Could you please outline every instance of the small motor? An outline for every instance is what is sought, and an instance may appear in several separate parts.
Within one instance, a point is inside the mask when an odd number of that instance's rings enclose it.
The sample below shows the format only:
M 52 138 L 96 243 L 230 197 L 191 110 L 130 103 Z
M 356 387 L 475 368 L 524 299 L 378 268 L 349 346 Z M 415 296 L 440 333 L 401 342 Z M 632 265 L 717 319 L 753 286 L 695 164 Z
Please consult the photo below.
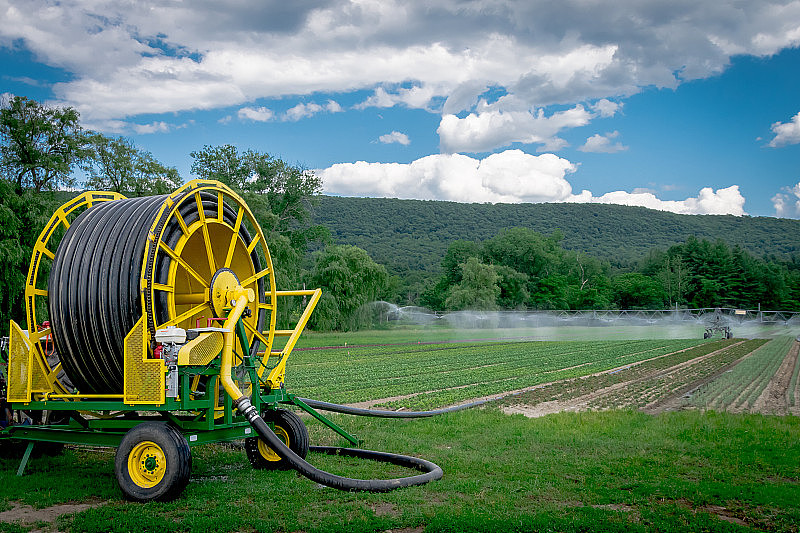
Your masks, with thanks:
M 155 338 L 157 345 L 154 351 L 155 358 L 163 358 L 168 371 L 165 380 L 165 397 L 172 398 L 177 398 L 179 391 L 179 379 L 177 366 L 178 356 L 180 349 L 185 343 L 187 339 L 186 331 L 181 328 L 173 326 L 167 327 L 156 331 Z

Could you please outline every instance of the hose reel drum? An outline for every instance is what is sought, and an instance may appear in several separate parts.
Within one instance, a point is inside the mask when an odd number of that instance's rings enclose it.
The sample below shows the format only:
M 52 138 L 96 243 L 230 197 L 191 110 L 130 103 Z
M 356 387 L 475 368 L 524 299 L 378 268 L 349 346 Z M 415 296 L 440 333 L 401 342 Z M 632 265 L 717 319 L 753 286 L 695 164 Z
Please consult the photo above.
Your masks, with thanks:
M 194 180 L 170 195 L 127 199 L 114 193 L 85 193 L 56 213 L 39 241 L 30 270 L 26 298 L 29 334 L 32 338 L 42 330 L 36 311 L 46 307 L 54 346 L 66 375 L 82 394 L 114 394 L 122 391 L 124 339 L 142 316 L 150 339 L 154 342 L 156 330 L 172 326 L 188 329 L 220 325 L 225 316 L 225 292 L 236 284 L 253 290 L 257 297 L 244 321 L 251 357 L 264 357 L 258 376 L 264 372 L 274 339 L 276 288 L 271 259 L 263 233 L 250 210 L 237 194 L 220 182 Z M 38 275 L 46 269 L 42 259 L 51 256 L 52 262 L 46 290 L 37 285 Z M 52 375 L 54 368 L 44 369 L 56 388 L 68 393 L 67 387 Z M 57 244 L 53 242 L 60 229 L 63 236 Z

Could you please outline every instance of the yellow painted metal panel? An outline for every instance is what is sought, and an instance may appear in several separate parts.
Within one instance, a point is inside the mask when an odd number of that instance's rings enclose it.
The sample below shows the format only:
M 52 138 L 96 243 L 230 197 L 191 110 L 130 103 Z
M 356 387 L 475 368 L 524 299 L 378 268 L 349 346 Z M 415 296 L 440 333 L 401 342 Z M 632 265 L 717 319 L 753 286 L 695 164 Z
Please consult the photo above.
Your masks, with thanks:
M 194 339 L 185 344 L 180 350 L 178 354 L 178 365 L 206 365 L 219 355 L 222 350 L 224 341 L 222 332 L 204 332 Z
M 7 396 L 8 402 L 29 402 L 31 398 L 31 371 L 33 364 L 33 353 L 31 344 L 23 331 L 15 322 L 11 320 L 10 325 Z
M 162 405 L 165 401 L 165 378 L 166 368 L 162 359 L 148 359 L 147 354 L 148 334 L 147 334 L 145 317 L 143 315 L 125 338 L 124 351 L 124 403 L 131 405 L 143 404 L 156 405 Z

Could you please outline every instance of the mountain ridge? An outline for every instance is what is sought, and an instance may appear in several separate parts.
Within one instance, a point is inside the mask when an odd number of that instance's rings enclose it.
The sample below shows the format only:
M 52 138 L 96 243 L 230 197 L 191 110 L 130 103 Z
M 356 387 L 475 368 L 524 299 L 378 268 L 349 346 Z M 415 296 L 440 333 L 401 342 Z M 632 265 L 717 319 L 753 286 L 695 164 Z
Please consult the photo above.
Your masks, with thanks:
M 428 277 L 439 272 L 441 260 L 450 243 L 457 239 L 481 241 L 492 237 L 505 228 L 526 227 L 548 236 L 557 230 L 563 234 L 563 248 L 582 252 L 610 262 L 613 267 L 624 269 L 632 267 L 651 249 L 665 249 L 692 236 L 711 240 L 722 239 L 732 246 L 737 245 L 757 256 L 788 261 L 800 260 L 800 220 L 778 218 L 724 215 L 688 215 L 622 205 L 555 203 L 517 204 L 462 203 L 434 200 L 321 196 L 313 214 L 314 222 L 328 227 L 335 243 L 355 245 L 365 249 L 377 262 L 404 278 Z

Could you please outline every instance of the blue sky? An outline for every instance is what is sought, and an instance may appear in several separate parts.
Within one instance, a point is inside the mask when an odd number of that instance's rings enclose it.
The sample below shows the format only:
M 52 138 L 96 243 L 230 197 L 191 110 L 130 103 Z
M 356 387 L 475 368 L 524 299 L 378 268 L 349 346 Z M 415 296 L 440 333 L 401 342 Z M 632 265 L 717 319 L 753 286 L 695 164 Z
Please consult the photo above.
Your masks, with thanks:
M 328 194 L 488 202 L 594 202 L 639 205 L 682 213 L 800 217 L 800 1 L 553 1 L 455 0 L 394 2 L 389 0 L 231 1 L 160 2 L 48 1 L 0 1 L 0 92 L 78 108 L 85 126 L 112 135 L 124 135 L 190 179 L 191 150 L 228 143 L 272 154 L 319 172 Z

